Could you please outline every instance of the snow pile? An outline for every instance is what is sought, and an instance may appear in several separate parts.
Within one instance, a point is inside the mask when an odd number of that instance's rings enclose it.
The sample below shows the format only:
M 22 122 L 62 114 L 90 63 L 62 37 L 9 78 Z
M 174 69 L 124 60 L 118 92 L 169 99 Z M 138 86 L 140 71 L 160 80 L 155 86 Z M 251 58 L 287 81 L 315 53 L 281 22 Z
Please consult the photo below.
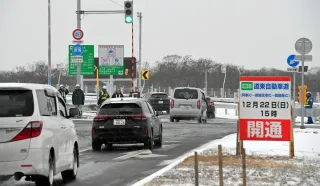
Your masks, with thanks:
M 227 114 L 225 113 L 225 109 L 223 108 L 216 108 L 216 117 L 219 118 L 234 119 L 238 119 L 238 116 L 236 116 L 236 110 L 234 109 L 227 109 Z
M 292 159 L 289 158 L 289 142 L 244 141 L 244 146 L 247 156 L 246 160 L 247 170 L 247 184 L 250 185 L 301 185 L 320 185 L 320 145 L 317 144 L 320 140 L 320 129 L 294 129 L 295 149 L 295 157 Z M 205 146 L 211 148 L 204 148 L 197 150 L 199 153 L 199 179 L 200 185 L 206 185 L 210 186 L 219 185 L 218 157 L 217 154 L 218 145 L 222 145 L 223 153 L 223 175 L 224 185 L 242 185 L 242 172 L 241 157 L 235 156 L 236 148 L 235 149 L 236 134 L 232 134 L 219 140 L 216 140 Z M 174 167 L 170 170 L 143 186 L 179 186 L 194 185 L 194 156 L 189 156 L 181 163 Z

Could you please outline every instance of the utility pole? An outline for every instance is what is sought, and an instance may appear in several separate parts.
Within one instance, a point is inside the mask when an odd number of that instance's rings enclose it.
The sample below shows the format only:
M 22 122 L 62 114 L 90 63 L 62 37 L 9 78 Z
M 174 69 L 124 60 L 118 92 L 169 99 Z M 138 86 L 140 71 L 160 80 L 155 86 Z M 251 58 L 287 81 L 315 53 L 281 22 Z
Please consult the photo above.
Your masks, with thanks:
M 205 74 L 205 94 L 207 97 L 207 83 L 208 85 L 207 80 L 207 73 L 208 71 L 206 69 Z
M 140 12 L 136 13 L 138 14 L 139 22 L 139 74 L 138 79 L 139 77 L 139 82 L 138 84 L 140 88 L 139 90 L 140 92 L 140 96 L 142 93 L 142 13 Z
M 48 0 L 48 85 L 51 85 L 51 4 L 50 0 Z
M 81 29 L 81 13 L 80 15 L 81 7 L 81 0 L 77 0 L 77 28 L 80 29 Z M 77 85 L 78 83 L 83 91 L 83 83 L 81 75 L 81 63 L 78 62 L 77 65 Z

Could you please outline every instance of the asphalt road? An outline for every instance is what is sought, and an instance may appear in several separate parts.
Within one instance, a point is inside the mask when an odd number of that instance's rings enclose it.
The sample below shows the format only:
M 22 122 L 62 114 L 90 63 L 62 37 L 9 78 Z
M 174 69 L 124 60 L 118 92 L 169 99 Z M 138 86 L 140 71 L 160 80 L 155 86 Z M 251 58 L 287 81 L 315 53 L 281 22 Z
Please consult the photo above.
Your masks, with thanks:
M 178 123 L 171 123 L 166 116 L 161 116 L 163 123 L 163 147 L 158 149 L 146 150 L 139 146 L 132 146 L 126 147 L 122 146 L 118 146 L 111 150 L 104 149 L 100 152 L 95 152 L 88 150 L 80 153 L 80 167 L 78 171 L 78 176 L 76 181 L 70 183 L 66 183 L 62 181 L 60 174 L 55 177 L 58 186 L 117 186 L 124 186 L 131 185 L 149 175 L 168 165 L 178 157 L 203 144 L 215 139 L 219 139 L 229 134 L 236 132 L 236 120 L 226 119 L 217 119 L 209 120 L 207 124 L 199 124 L 194 121 L 189 122 L 181 121 Z M 91 147 L 90 141 L 91 121 L 73 121 L 75 122 L 79 138 L 80 147 L 82 150 Z M 11 179 L 2 185 L 19 186 L 33 186 L 34 182 L 29 182 L 21 181 L 17 182 Z

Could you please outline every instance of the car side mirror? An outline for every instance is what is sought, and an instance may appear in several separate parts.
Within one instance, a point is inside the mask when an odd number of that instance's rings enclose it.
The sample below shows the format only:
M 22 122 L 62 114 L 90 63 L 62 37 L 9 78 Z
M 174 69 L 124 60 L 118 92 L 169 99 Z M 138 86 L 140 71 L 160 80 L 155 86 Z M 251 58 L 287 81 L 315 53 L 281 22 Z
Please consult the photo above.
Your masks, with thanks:
M 77 108 L 70 108 L 69 111 L 69 118 L 76 117 L 80 115 L 80 110 Z
M 207 97 L 204 99 L 208 102 L 210 102 L 210 99 L 211 98 Z

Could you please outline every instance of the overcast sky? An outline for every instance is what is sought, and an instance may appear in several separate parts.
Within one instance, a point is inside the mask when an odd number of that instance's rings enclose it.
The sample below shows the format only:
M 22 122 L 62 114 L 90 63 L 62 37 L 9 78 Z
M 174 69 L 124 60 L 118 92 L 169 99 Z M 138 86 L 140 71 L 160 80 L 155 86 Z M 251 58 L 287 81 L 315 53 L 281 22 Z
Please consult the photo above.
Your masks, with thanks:
M 153 63 L 168 54 L 191 55 L 195 57 L 206 57 L 222 63 L 231 63 L 245 66 L 247 68 L 275 67 L 281 69 L 287 69 L 286 60 L 289 54 L 295 53 L 294 44 L 299 37 L 308 37 L 313 43 L 313 62 L 309 66 L 320 66 L 320 0 L 174 0 L 134 0 L 135 50 L 135 55 L 138 56 L 138 20 L 135 13 L 141 11 L 143 15 L 143 29 L 142 48 L 143 60 Z M 47 42 L 48 38 L 47 25 L 47 0 L 0 0 L 0 59 L 1 65 L 0 70 L 9 70 L 18 65 L 25 65 L 31 62 L 41 60 L 47 61 L 48 50 Z M 119 14 L 113 15 L 86 15 L 82 21 L 82 28 L 84 32 L 84 44 L 125 45 L 125 56 L 131 57 L 131 24 L 124 24 L 124 15 Z M 52 63 L 55 64 L 63 62 L 67 63 L 68 45 L 72 43 L 72 32 L 76 27 L 76 0 L 52 0 Z M 122 10 L 123 0 L 82 0 L 82 9 L 87 10 Z

